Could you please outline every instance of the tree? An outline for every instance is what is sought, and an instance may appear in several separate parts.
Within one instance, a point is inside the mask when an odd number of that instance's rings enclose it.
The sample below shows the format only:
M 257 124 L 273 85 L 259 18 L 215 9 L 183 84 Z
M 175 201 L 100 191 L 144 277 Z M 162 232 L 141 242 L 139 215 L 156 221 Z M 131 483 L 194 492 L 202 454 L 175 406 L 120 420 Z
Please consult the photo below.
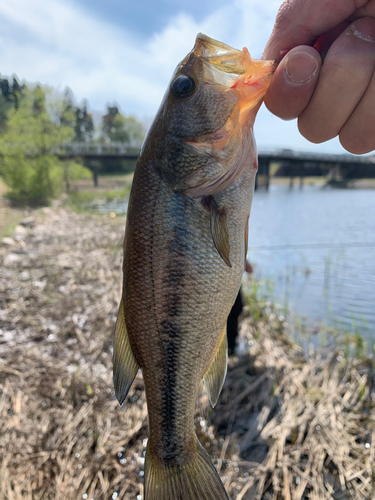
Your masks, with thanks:
M 69 127 L 74 128 L 75 126 L 75 110 L 76 108 L 74 100 L 74 94 L 68 86 L 64 92 L 62 99 L 61 108 L 59 119 L 61 124 Z
M 14 105 L 16 109 L 18 108 L 18 104 L 22 96 L 24 88 L 24 85 L 20 85 L 16 77 L 13 77 L 12 84 L 12 89 L 11 94 Z
M 88 112 L 88 101 L 84 99 L 82 107 L 76 106 L 75 113 L 75 140 L 78 142 L 85 142 L 89 141 L 93 139 L 94 131 L 94 126 L 93 121 L 92 114 Z
M 63 165 L 56 155 L 60 147 L 74 138 L 74 128 L 72 124 L 74 120 L 74 112 L 64 106 L 64 101 L 60 98 L 53 98 L 51 88 L 38 86 L 32 89 L 25 89 L 23 97 L 18 101 L 18 108 L 11 108 L 7 114 L 7 124 L 5 132 L 0 136 L 0 152 L 1 156 L 0 173 L 6 183 L 10 188 L 10 197 L 15 200 L 20 200 L 38 202 L 45 202 L 57 195 L 61 189 L 64 176 L 64 170 Z
M 10 98 L 12 91 L 11 85 L 9 84 L 9 80 L 6 78 L 0 78 L 0 92 L 2 96 L 3 96 L 5 100 L 10 100 Z
M 140 144 L 144 137 L 144 133 L 142 124 L 132 116 L 127 117 L 120 113 L 118 106 L 115 105 L 111 106 L 107 106 L 107 113 L 103 116 L 101 129 L 104 137 L 104 139 L 114 142 L 120 142 L 132 144 Z
M 0 78 L 0 132 L 4 130 L 6 126 L 7 114 L 9 110 L 13 107 L 17 108 L 20 100 L 23 94 L 25 88 L 25 84 L 20 85 L 16 77 L 13 77 L 12 84 L 10 83 L 8 78 Z
M 75 103 L 74 94 L 68 86 L 65 90 L 63 100 L 63 109 L 61 119 L 62 122 L 73 127 L 74 129 L 74 142 L 87 142 L 93 139 L 94 127 L 92 115 L 88 110 L 88 101 L 83 99 L 81 106 Z

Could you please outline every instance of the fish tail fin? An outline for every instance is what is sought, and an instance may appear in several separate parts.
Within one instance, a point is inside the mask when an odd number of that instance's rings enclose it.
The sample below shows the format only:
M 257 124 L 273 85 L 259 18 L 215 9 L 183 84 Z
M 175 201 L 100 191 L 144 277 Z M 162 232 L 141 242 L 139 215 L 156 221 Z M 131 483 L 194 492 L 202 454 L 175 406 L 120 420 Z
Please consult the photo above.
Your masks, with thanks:
M 145 500 L 229 500 L 221 479 L 209 456 L 197 439 L 197 446 L 195 452 L 191 455 L 185 461 L 166 465 L 157 456 L 153 456 L 147 449 L 145 467 Z

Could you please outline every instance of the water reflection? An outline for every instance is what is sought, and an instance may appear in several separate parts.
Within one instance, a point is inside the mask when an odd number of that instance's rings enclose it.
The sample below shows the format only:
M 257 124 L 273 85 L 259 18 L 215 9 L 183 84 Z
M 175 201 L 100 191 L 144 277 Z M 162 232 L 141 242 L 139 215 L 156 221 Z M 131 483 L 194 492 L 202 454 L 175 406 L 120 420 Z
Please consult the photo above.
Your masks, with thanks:
M 97 200 L 90 202 L 83 206 L 84 209 L 91 211 L 97 212 L 102 214 L 114 212 L 117 215 L 126 215 L 128 207 L 128 199 L 121 199 L 115 198 L 112 200 Z

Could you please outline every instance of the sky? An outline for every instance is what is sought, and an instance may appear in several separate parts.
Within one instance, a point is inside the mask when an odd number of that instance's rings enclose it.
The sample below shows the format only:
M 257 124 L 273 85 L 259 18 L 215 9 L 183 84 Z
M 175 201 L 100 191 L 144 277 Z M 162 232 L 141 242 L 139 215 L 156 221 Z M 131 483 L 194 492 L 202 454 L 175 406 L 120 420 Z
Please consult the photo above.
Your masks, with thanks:
M 281 0 L 190 0 L 186 2 L 178 2 L 171 0 L 32 0 L 1 0 L 0 5 L 0 75 L 5 76 L 17 75 L 19 79 L 49 85 L 62 91 L 69 86 L 78 102 L 85 98 L 89 100 L 89 109 L 97 113 L 104 113 L 107 104 L 116 102 L 124 114 L 137 116 L 146 126 L 150 124 L 156 112 L 175 67 L 193 47 L 196 34 L 201 32 L 237 48 L 247 47 L 253 57 L 260 57 L 271 31 Z M 318 145 L 311 144 L 298 133 L 296 121 L 285 122 L 272 115 L 263 105 L 257 117 L 255 132 L 259 150 L 287 148 L 304 151 L 335 153 L 345 153 L 337 139 Z

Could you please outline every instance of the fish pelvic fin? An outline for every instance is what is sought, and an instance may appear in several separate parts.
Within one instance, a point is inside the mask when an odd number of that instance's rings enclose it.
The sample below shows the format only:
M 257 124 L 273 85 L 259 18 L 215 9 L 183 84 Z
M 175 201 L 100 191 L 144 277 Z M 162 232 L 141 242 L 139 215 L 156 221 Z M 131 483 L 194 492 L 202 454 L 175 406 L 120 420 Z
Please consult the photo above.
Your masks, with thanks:
M 229 500 L 226 492 L 218 473 L 213 464 L 209 456 L 196 438 L 196 447 L 195 452 L 190 454 L 186 461 L 170 464 L 166 464 L 161 461 L 159 457 L 150 454 L 147 449 L 145 465 L 145 491 L 144 500 Z
M 121 298 L 115 332 L 114 348 L 113 359 L 113 379 L 116 397 L 121 405 L 123 403 L 135 377 L 139 369 L 139 366 L 132 351 L 126 326 L 123 302 Z
M 212 407 L 216 405 L 219 396 L 223 386 L 227 371 L 228 349 L 226 326 L 225 324 L 215 357 L 203 378 L 206 391 Z

